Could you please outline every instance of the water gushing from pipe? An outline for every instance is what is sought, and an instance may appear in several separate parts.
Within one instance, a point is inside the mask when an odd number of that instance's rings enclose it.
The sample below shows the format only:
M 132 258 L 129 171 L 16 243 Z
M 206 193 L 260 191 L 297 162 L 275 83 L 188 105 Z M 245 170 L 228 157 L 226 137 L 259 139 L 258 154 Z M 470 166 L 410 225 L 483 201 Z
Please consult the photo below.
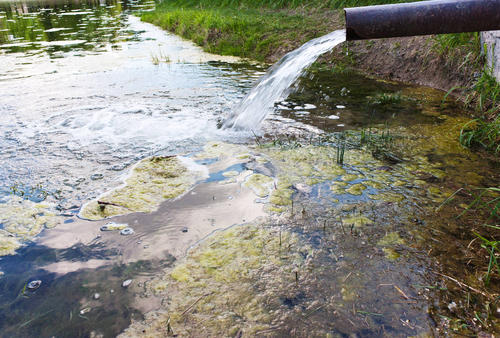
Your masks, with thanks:
M 269 70 L 249 93 L 234 110 L 231 116 L 224 122 L 223 127 L 227 129 L 248 130 L 256 129 L 269 113 L 273 110 L 275 102 L 285 99 L 292 91 L 291 86 L 316 59 L 321 55 L 329 51 L 346 39 L 346 34 L 345 30 L 337 30 L 321 37 L 309 41 L 297 49 L 287 54 L 274 65 Z

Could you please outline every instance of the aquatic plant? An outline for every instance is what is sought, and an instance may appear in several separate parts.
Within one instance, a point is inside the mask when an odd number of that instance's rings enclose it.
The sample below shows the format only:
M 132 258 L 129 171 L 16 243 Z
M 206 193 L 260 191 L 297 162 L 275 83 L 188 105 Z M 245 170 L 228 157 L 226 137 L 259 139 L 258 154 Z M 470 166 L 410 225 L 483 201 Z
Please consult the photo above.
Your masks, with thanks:
M 464 147 L 472 148 L 475 146 L 480 146 L 495 153 L 500 152 L 500 114 L 493 121 L 487 121 L 480 118 L 472 120 L 463 126 L 460 132 L 460 142 Z
M 152 61 L 154 65 L 158 65 L 163 62 L 166 63 L 170 63 L 171 61 L 170 57 L 167 55 L 163 54 L 163 50 L 159 50 L 158 54 L 152 54 L 151 57 Z
M 464 210 L 455 217 L 459 218 L 470 212 L 476 213 L 479 210 L 485 210 L 489 215 L 485 222 L 491 221 L 496 222 L 500 220 L 500 188 L 492 187 L 488 188 L 481 188 L 474 190 L 470 190 L 462 188 L 457 190 L 440 205 L 437 210 L 441 209 L 446 204 L 453 200 L 460 193 L 467 193 L 474 199 L 467 205 L 465 205 Z M 486 235 L 482 235 L 477 231 L 472 231 L 475 237 L 481 240 L 481 247 L 487 251 L 489 256 L 488 266 L 484 282 L 487 287 L 489 284 L 492 272 L 496 267 L 496 269 L 500 278 L 500 267 L 497 258 L 500 247 L 500 241 L 495 239 L 487 239 Z M 500 226 L 484 223 L 485 230 L 500 230 Z
M 387 105 L 391 104 L 400 103 L 403 99 L 403 97 L 400 92 L 395 92 L 397 93 L 381 93 L 376 95 L 372 97 L 368 97 L 368 102 L 375 105 Z
M 486 249 L 489 255 L 489 261 L 486 275 L 484 281 L 485 285 L 488 286 L 490 281 L 492 271 L 495 267 L 500 277 L 500 266 L 498 262 L 497 257 L 500 246 L 500 240 L 489 240 L 479 234 L 480 233 L 475 232 L 473 233 L 482 241 L 481 246 L 482 248 Z M 500 227 L 494 226 L 495 229 L 500 230 Z

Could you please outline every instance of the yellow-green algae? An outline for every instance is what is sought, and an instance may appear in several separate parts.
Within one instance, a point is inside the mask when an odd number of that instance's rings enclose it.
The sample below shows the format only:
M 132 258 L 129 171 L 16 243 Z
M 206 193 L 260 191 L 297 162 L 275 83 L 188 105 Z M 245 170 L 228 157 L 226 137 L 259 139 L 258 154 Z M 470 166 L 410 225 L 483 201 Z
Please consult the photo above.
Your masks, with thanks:
M 252 158 L 252 155 L 248 152 L 248 148 L 244 146 L 231 144 L 228 143 L 212 141 L 213 142 L 209 142 L 204 146 L 203 151 L 195 155 L 195 158 L 200 159 L 204 159 L 215 158 L 219 159 L 226 158 L 245 160 Z
M 405 241 L 401 238 L 397 232 L 390 232 L 385 235 L 382 239 L 377 242 L 377 245 L 382 246 L 392 246 L 400 244 L 405 244 Z
M 14 254 L 16 249 L 22 246 L 23 242 L 31 240 L 45 228 L 53 228 L 60 222 L 60 218 L 53 212 L 53 208 L 50 204 L 40 203 L 36 203 L 16 196 L 12 196 L 4 203 L 0 203 L 0 222 L 3 226 L 3 230 L 0 231 L 0 256 Z
M 174 198 L 182 194 L 188 190 L 190 186 L 194 184 L 196 179 L 196 174 L 186 168 L 177 157 L 151 157 L 140 161 L 132 170 L 131 174 L 125 181 L 125 185 L 112 191 L 85 205 L 80 212 L 81 217 L 92 220 L 98 220 L 114 216 L 135 212 L 154 212 L 164 200 Z M 107 203 L 104 205 L 99 205 L 97 201 Z
M 270 203 L 277 206 L 285 206 L 293 204 L 291 198 L 294 190 L 291 189 L 292 183 L 285 177 L 281 176 L 278 178 L 278 182 L 276 186 L 276 189 L 272 191 L 270 198 Z
M 364 190 L 367 189 L 365 188 L 367 187 L 362 184 L 355 184 L 346 189 L 346 192 L 353 195 L 362 195 Z
M 354 174 L 346 174 L 341 177 L 341 180 L 347 182 L 355 180 L 361 177 L 358 176 L 360 175 Z
M 392 248 L 385 247 L 382 249 L 387 259 L 392 260 L 397 260 L 400 256 L 400 255 L 396 250 Z
M 226 171 L 228 172 L 224 172 L 221 174 L 225 177 L 234 177 L 239 175 L 239 172 L 237 171 Z
M 389 233 L 388 233 L 381 239 L 376 243 L 378 244 L 376 245 L 384 247 L 382 249 L 387 259 L 391 260 L 395 260 L 399 258 L 400 254 L 394 249 L 394 246 L 398 245 L 402 245 L 406 242 L 401 238 L 397 232 L 391 232 Z
M 22 244 L 18 238 L 14 237 L 14 235 L 10 233 L 0 229 L 0 256 L 10 255 L 15 254 L 15 251 L 22 246 Z
M 274 179 L 268 176 L 261 174 L 252 174 L 245 180 L 244 186 L 249 188 L 258 196 L 262 198 L 267 197 L 273 185 Z
M 343 225 L 350 226 L 348 225 L 352 225 L 355 227 L 361 227 L 367 225 L 372 225 L 373 223 L 374 222 L 365 216 L 361 215 L 357 216 L 355 216 L 344 218 L 342 220 Z
M 374 200 L 381 200 L 387 202 L 391 202 L 396 203 L 400 202 L 404 200 L 404 196 L 400 194 L 392 192 L 381 192 L 383 193 L 374 194 L 370 194 L 369 197 Z
M 147 314 L 145 321 L 133 323 L 121 336 L 128 337 L 142 336 L 147 337 L 165 336 L 167 332 L 166 322 L 170 321 L 171 330 L 180 336 L 233 336 L 240 330 L 251 336 L 272 326 L 273 314 L 266 305 L 280 301 L 272 294 L 277 290 L 292 288 L 295 283 L 295 271 L 305 263 L 301 252 L 312 250 L 303 244 L 299 244 L 296 235 L 284 231 L 280 233 L 262 226 L 247 225 L 233 227 L 216 234 L 190 252 L 186 258 L 152 287 L 158 292 L 163 292 L 169 297 L 164 310 Z M 266 281 L 266 289 L 256 293 L 256 284 L 261 282 L 263 277 Z

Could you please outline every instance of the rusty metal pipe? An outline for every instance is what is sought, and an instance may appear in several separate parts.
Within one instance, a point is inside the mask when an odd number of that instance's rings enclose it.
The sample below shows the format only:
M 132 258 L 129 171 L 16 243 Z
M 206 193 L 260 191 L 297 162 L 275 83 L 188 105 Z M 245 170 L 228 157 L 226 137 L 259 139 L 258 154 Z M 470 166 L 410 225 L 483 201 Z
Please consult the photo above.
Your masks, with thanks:
M 349 8 L 345 8 L 346 30 L 346 40 L 354 40 L 371 39 L 420 35 L 500 30 L 500 0 L 433 0 L 407 3 Z

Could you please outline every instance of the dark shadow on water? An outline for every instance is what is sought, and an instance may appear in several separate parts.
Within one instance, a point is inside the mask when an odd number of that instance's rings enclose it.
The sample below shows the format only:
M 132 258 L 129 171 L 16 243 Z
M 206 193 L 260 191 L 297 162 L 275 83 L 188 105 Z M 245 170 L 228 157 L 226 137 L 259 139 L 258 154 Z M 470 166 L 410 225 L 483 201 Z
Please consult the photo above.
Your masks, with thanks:
M 171 256 L 159 261 L 139 261 L 128 264 L 116 264 L 93 269 L 84 269 L 62 275 L 58 275 L 40 268 L 48 264 L 58 262 L 83 262 L 93 259 L 105 259 L 117 255 L 117 252 L 111 252 L 97 243 L 88 246 L 78 245 L 68 249 L 58 250 L 32 244 L 20 250 L 18 255 L 3 257 L 0 263 L 0 269 L 6 274 L 0 278 L 0 337 L 88 337 L 93 333 L 101 334 L 105 337 L 114 337 L 129 325 L 132 319 L 142 319 L 142 313 L 133 306 L 134 299 L 142 291 L 139 285 L 124 288 L 121 285 L 124 280 L 131 279 L 137 280 L 140 276 L 150 276 L 172 265 L 175 259 Z M 41 287 L 31 292 L 26 286 L 30 280 L 42 280 Z

